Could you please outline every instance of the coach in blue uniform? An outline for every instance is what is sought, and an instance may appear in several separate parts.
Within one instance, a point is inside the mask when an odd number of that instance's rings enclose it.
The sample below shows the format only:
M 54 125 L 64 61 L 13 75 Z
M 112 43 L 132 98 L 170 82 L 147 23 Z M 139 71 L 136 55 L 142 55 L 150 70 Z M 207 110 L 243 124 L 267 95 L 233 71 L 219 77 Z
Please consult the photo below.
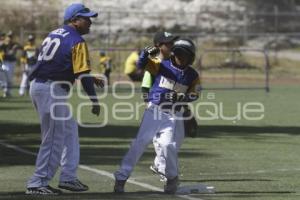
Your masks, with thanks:
M 61 166 L 61 173 L 58 187 L 64 189 L 72 191 L 86 191 L 89 187 L 78 181 L 76 172 L 79 162 L 79 148 L 78 127 L 76 121 L 71 117 L 69 117 L 70 111 L 66 104 L 66 96 L 69 94 L 70 86 L 79 76 L 90 72 L 90 66 L 88 50 L 85 42 L 81 35 L 87 34 L 92 23 L 89 17 L 97 17 L 97 13 L 91 11 L 82 4 L 72 4 L 65 10 L 64 19 L 64 26 L 53 31 L 46 37 L 41 46 L 36 67 L 30 76 L 31 81 L 30 93 L 33 103 L 39 115 L 41 126 L 42 140 L 36 162 L 36 166 L 34 174 L 28 181 L 26 194 L 37 195 L 56 195 L 61 193 L 60 189 L 55 189 L 49 186 L 49 182 L 54 176 L 59 166 Z M 92 110 L 93 114 L 99 115 L 100 111 L 100 107 L 96 97 L 94 85 L 101 86 L 101 81 L 91 76 L 84 78 L 81 78 L 81 82 L 85 90 L 93 103 Z M 57 81 L 65 81 L 71 84 L 62 84 Z

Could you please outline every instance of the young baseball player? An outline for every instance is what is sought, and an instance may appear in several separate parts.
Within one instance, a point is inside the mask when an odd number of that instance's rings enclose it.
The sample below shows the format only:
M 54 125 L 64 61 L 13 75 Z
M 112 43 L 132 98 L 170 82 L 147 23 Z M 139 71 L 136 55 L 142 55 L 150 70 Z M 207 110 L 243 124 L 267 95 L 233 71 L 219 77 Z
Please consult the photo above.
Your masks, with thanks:
M 140 51 L 138 47 L 137 49 L 130 53 L 126 60 L 125 59 L 124 74 L 127 75 L 130 79 L 130 80 L 138 82 L 142 81 L 144 73 L 144 70 L 137 67 L 137 62 L 139 57 Z
M 106 78 L 107 80 L 107 84 L 110 85 L 110 76 L 112 68 L 112 59 L 107 55 L 105 51 L 100 51 L 99 56 L 99 68 Z
M 159 133 L 158 141 L 162 149 L 162 155 L 166 162 L 165 171 L 167 182 L 164 188 L 165 193 L 172 194 L 176 192 L 178 184 L 178 161 L 177 157 L 178 147 L 182 143 L 174 138 L 185 138 L 177 135 L 184 135 L 183 125 L 178 127 L 176 122 L 182 115 L 181 109 L 179 104 L 195 101 L 198 97 L 196 90 L 200 82 L 198 73 L 190 66 L 193 62 L 195 58 L 195 47 L 192 41 L 187 39 L 178 39 L 172 48 L 172 55 L 170 59 L 161 61 L 147 57 L 157 48 L 153 47 L 145 48 L 140 57 L 138 64 L 139 67 L 144 68 L 155 76 L 154 83 L 150 91 L 148 108 L 146 109 L 136 138 L 132 143 L 130 149 L 124 157 L 121 164 L 120 169 L 115 172 L 115 180 L 114 192 L 119 193 L 123 193 L 125 184 L 133 169 L 148 145 L 156 134 Z
M 2 70 L 2 65 L 4 54 L 4 46 L 5 34 L 1 32 L 0 33 L 0 67 Z
M 154 46 L 159 50 L 158 55 L 154 55 L 157 57 L 151 56 L 155 59 L 157 59 L 161 61 L 163 60 L 170 59 L 171 55 L 171 49 L 174 43 L 174 41 L 178 39 L 179 37 L 172 34 L 168 32 L 163 31 L 159 31 L 154 35 L 153 42 Z M 162 181 L 166 181 L 165 172 L 165 161 L 162 155 L 162 149 L 160 148 L 160 144 L 158 143 L 157 138 L 159 134 L 156 134 L 153 139 L 153 144 L 156 154 L 154 161 L 152 165 L 150 165 L 150 170 L 156 174 L 160 176 L 160 180 Z M 148 97 L 151 86 L 152 87 L 154 80 L 155 77 L 152 75 L 147 71 L 145 71 L 142 83 L 142 90 L 145 103 L 146 102 L 148 102 Z M 182 121 L 178 120 L 177 123 L 182 123 Z
M 13 85 L 14 73 L 16 63 L 17 59 L 16 57 L 17 51 L 22 49 L 20 45 L 16 42 L 14 40 L 14 35 L 12 31 L 9 31 L 6 36 L 5 41 L 2 48 L 4 53 L 3 54 L 3 61 L 2 68 L 6 78 L 4 86 L 4 92 L 3 97 L 10 97 L 11 95 L 11 90 Z
M 21 83 L 20 84 L 19 95 L 22 96 L 25 94 L 26 88 L 28 91 L 29 87 L 29 83 L 28 76 L 29 73 L 33 68 L 37 61 L 39 51 L 35 44 L 35 38 L 33 35 L 29 35 L 27 44 L 23 47 L 23 54 L 21 58 L 21 63 L 23 67 L 23 71 Z
M 4 49 L 5 35 L 4 33 L 0 32 L 0 88 L 4 87 L 6 82 L 6 78 L 5 74 L 6 74 L 3 69 L 2 67 L 3 67 L 2 63 L 3 64 L 4 53 Z
M 66 8 L 64 15 L 64 26 L 49 33 L 49 34 L 43 42 L 40 51 L 37 64 L 30 77 L 31 82 L 30 93 L 33 103 L 39 115 L 41 126 L 42 141 L 39 150 L 36 162 L 36 167 L 33 176 L 28 180 L 26 194 L 33 195 L 56 195 L 61 193 L 61 190 L 50 187 L 49 182 L 54 176 L 59 166 L 61 167 L 61 172 L 58 187 L 64 189 L 72 191 L 84 191 L 88 190 L 88 186 L 80 182 L 77 177 L 77 170 L 79 162 L 79 149 L 78 126 L 75 120 L 71 117 L 69 108 L 66 104 L 68 94 L 70 89 L 68 84 L 64 84 L 58 81 L 65 81 L 71 84 L 83 74 L 87 74 L 91 71 L 87 44 L 81 36 L 88 33 L 91 25 L 91 17 L 97 17 L 97 13 L 90 10 L 83 5 L 84 4 L 73 4 Z M 95 78 L 90 76 L 86 77 L 80 79 L 83 87 L 93 103 L 92 110 L 92 114 L 99 115 L 100 111 L 100 107 L 96 95 L 94 87 L 94 82 L 98 87 L 102 82 Z

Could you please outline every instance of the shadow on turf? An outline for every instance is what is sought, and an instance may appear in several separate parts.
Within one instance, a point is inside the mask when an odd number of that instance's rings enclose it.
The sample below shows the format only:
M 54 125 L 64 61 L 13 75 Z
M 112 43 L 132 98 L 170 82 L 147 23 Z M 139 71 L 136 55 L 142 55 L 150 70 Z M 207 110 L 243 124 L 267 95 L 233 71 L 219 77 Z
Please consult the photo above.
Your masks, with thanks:
M 226 125 L 203 125 L 198 127 L 198 137 L 216 137 L 225 135 L 232 136 L 247 136 L 252 135 L 254 140 L 257 134 L 265 134 L 263 133 L 272 134 L 283 134 L 300 135 L 300 127 L 280 126 L 248 126 Z M 79 127 L 80 136 L 84 137 L 88 137 L 119 138 L 126 138 L 130 139 L 135 137 L 138 130 L 137 126 L 108 125 L 102 128 L 87 128 Z M 9 134 L 13 134 L 40 133 L 40 128 L 39 124 L 16 123 L 6 122 L 0 122 L 0 127 L 1 133 L 0 137 Z M 20 109 L 24 109 L 21 106 Z M 8 110 L 8 108 L 4 108 Z
M 203 125 L 198 127 L 198 137 L 216 137 L 225 135 L 232 136 L 244 136 L 246 137 L 253 136 L 253 140 L 259 134 L 265 134 L 263 133 L 272 134 L 281 134 L 300 135 L 300 127 L 270 126 L 240 126 L 234 125 L 230 126 L 222 125 Z M 80 131 L 83 136 L 104 137 L 129 138 L 134 138 L 138 130 L 138 127 L 132 126 L 113 126 L 109 125 L 100 129 L 90 128 L 80 128 Z
M 97 193 L 93 192 L 75 193 L 63 193 L 62 195 L 56 196 L 37 196 L 25 195 L 23 190 L 22 192 L 4 192 L 0 193 L 0 199 L 12 199 L 19 200 L 46 199 L 60 199 L 64 200 L 68 199 L 72 200 L 77 199 L 120 199 L 124 200 L 129 199 L 138 199 L 142 198 L 151 199 L 162 199 L 162 197 L 169 197 L 169 195 L 167 195 L 161 192 L 150 191 L 128 192 L 119 195 L 111 192 L 101 192 Z
M 253 136 L 253 140 L 258 134 L 265 134 L 263 133 L 270 134 L 282 134 L 299 135 L 300 133 L 300 127 L 292 127 L 286 126 L 288 127 L 280 126 L 259 126 L 261 127 L 255 126 L 234 126 L 236 125 L 229 126 L 215 125 L 209 126 L 203 125 L 205 126 L 199 126 L 198 131 L 198 136 L 201 137 L 215 137 L 224 135 L 233 136 L 244 136 L 249 137 L 250 135 Z
M 141 198 L 148 199 L 164 199 L 164 197 L 167 199 L 177 199 L 176 196 L 171 195 L 167 195 L 161 192 L 150 191 L 128 192 L 120 195 L 109 192 L 97 193 L 93 192 L 89 193 L 90 192 L 80 193 L 64 193 L 58 196 L 33 196 L 25 195 L 23 191 L 21 192 L 4 192 L 0 193 L 0 199 L 28 200 L 39 199 L 60 199 L 64 200 L 85 199 L 120 199 L 124 200 L 141 199 Z M 244 197 L 242 198 L 254 197 L 261 198 L 265 196 L 271 196 L 276 195 L 278 198 L 278 195 L 284 195 L 297 193 L 293 191 L 226 191 L 222 192 L 217 192 L 212 195 L 218 197 L 230 197 L 235 198 Z M 204 196 L 208 197 L 213 194 L 203 194 L 200 196 Z M 284 197 L 286 196 L 281 196 Z
M 179 181 L 182 182 L 202 182 L 200 183 L 207 182 L 252 182 L 250 181 L 257 182 L 265 182 L 276 181 L 274 180 L 268 179 L 264 179 L 256 178 L 258 179 L 252 178 L 245 178 L 241 179 L 203 179 L 199 180 L 185 179 Z
M 284 194 L 297 193 L 294 191 L 226 191 L 222 192 L 216 192 L 216 194 Z
M 31 100 L 29 99 L 23 99 L 23 97 L 19 97 L 5 98 L 1 98 L 0 96 L 0 104 L 1 102 L 16 103 L 31 103 Z
M 213 194 L 216 199 L 224 197 L 224 198 L 229 199 L 246 199 L 250 198 L 261 199 L 272 199 L 273 197 L 277 199 L 279 198 L 284 199 L 288 199 L 291 197 L 297 197 L 296 196 L 296 192 L 294 191 L 225 191 L 223 192 L 217 192 Z M 207 194 L 201 196 L 205 197 L 203 198 L 208 197 L 208 198 L 212 195 L 205 195 Z M 291 195 L 291 194 L 295 194 L 292 196 Z
M 131 141 L 135 136 L 139 128 L 135 126 L 125 126 L 109 125 L 102 128 L 79 128 L 80 137 L 82 138 L 81 145 L 82 164 L 88 164 L 110 165 L 118 163 L 119 164 L 121 159 L 128 150 Z M 280 127 L 268 126 L 262 127 L 240 126 L 200 126 L 198 132 L 199 137 L 209 137 L 236 136 L 243 137 L 246 139 L 256 140 L 263 139 L 261 134 L 265 133 L 272 134 L 287 134 L 296 135 L 300 134 L 300 127 Z M 40 128 L 39 124 L 12 123 L 10 122 L 0 122 L 0 139 L 3 139 L 9 143 L 24 147 L 28 150 L 36 153 L 40 142 Z M 219 155 L 208 153 L 204 153 L 200 151 L 195 151 L 192 149 L 184 149 L 180 152 L 180 156 L 187 158 L 190 157 L 216 157 Z M 17 161 L 15 156 L 20 154 L 9 154 L 1 159 L 0 166 L 7 165 L 4 161 L 9 160 L 8 164 L 16 165 L 23 164 L 34 164 L 31 159 L 22 159 L 26 163 Z M 142 159 L 151 159 L 155 156 L 152 149 L 145 152 Z M 109 140 L 101 140 L 101 138 L 106 138 Z
M 100 165 L 112 165 L 119 164 L 122 158 L 128 150 L 132 138 L 134 138 L 137 131 L 137 127 L 115 126 L 109 126 L 99 129 L 94 129 L 80 128 L 80 134 L 82 138 L 88 139 L 87 141 L 83 140 L 81 143 L 81 164 L 91 165 L 95 164 Z M 39 124 L 18 124 L 4 123 L 0 122 L 0 131 L 1 129 L 0 139 L 4 139 L 8 143 L 23 147 L 32 152 L 37 153 L 40 142 L 40 128 Z M 25 156 L 13 150 L 5 148 L 1 153 L 0 164 L 1 167 L 11 165 L 33 165 L 35 156 Z M 187 149 L 185 149 L 180 152 L 180 156 L 187 158 L 192 157 L 214 157 L 218 155 L 210 153 L 206 153 L 199 151 L 194 151 Z M 154 152 L 151 148 L 143 154 L 142 159 L 153 159 L 154 155 Z M 101 141 L 101 138 L 112 138 L 112 140 L 106 141 L 105 140 Z M 99 138 L 96 141 L 95 138 Z M 127 138 L 129 140 L 123 140 Z M 148 168 L 149 166 L 144 165 Z
M 28 107 L 26 106 L 21 107 L 19 106 L 20 107 L 13 106 L 9 107 L 11 106 L 6 106 L 4 107 L 0 107 L 0 111 L 9 110 L 7 111 L 18 110 L 28 110 Z

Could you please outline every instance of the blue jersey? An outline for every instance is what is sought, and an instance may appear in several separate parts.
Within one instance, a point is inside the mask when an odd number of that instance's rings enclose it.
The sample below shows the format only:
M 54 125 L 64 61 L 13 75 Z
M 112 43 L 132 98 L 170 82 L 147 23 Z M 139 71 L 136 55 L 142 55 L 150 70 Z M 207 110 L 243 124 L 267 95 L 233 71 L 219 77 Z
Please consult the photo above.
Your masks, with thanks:
M 174 66 L 171 59 L 165 60 L 160 61 L 159 59 L 149 59 L 146 66 L 146 70 L 150 72 L 155 77 L 153 85 L 150 90 L 149 97 L 149 101 L 153 103 L 158 105 L 165 102 L 168 102 L 168 98 L 167 94 L 171 92 L 183 93 L 187 94 L 188 93 L 197 93 L 197 90 L 200 85 L 200 81 L 198 73 L 191 66 L 187 66 L 186 68 L 182 70 Z
M 35 73 L 33 78 L 39 77 L 37 78 L 65 81 L 74 82 L 77 74 L 90 71 L 90 65 L 88 49 L 86 44 L 84 40 L 81 36 L 73 27 L 66 25 L 62 27 L 51 32 L 43 42 L 41 46 Z

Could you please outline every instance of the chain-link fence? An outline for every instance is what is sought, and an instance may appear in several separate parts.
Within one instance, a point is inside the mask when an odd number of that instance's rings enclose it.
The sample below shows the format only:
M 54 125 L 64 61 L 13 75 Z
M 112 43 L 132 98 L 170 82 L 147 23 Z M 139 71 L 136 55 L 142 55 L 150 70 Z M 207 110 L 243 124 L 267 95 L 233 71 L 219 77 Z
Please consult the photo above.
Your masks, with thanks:
M 122 79 L 124 64 L 126 58 L 132 49 L 141 48 L 147 45 L 151 45 L 154 33 L 159 30 L 167 30 L 182 37 L 189 37 L 196 43 L 199 50 L 197 56 L 199 59 L 204 49 L 219 47 L 232 48 L 247 47 L 259 49 L 272 49 L 278 51 L 285 48 L 294 48 L 300 46 L 300 25 L 298 21 L 300 13 L 296 12 L 280 12 L 275 8 L 273 12 L 263 13 L 245 12 L 231 11 L 230 9 L 220 12 L 215 12 L 207 9 L 191 13 L 175 12 L 163 12 L 125 11 L 102 10 L 98 18 L 93 21 L 93 25 L 90 34 L 85 37 L 91 49 L 92 64 L 96 67 L 98 64 L 98 54 L 101 49 L 107 50 L 114 61 L 114 73 L 118 80 Z M 37 38 L 37 43 L 41 43 L 42 39 L 52 30 L 60 25 L 61 10 L 45 10 L 42 12 L 35 9 L 24 12 L 21 8 L 3 12 L 1 7 L 1 16 L 0 23 L 2 27 L 2 31 L 14 30 L 21 44 L 25 43 L 28 35 L 33 33 Z

